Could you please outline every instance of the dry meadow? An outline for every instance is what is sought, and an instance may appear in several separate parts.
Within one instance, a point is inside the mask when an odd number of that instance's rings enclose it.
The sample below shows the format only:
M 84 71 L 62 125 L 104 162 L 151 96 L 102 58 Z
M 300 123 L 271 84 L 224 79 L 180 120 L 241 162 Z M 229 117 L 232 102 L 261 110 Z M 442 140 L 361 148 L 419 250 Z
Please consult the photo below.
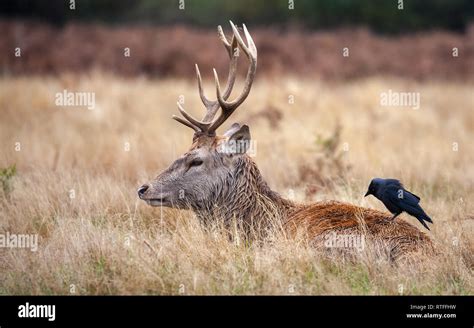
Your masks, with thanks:
M 177 113 L 176 99 L 184 99 L 186 108 L 198 117 L 203 112 L 194 81 L 172 79 L 126 78 L 94 72 L 80 75 L 6 77 L 0 78 L 0 169 L 16 164 L 16 174 L 11 177 L 2 176 L 0 195 L 0 233 L 39 234 L 38 250 L 0 248 L 0 294 L 370 294 L 473 294 L 474 244 L 474 164 L 474 84 L 469 82 L 418 81 L 378 76 L 344 82 L 258 77 L 248 99 L 231 119 L 249 124 L 253 138 L 257 143 L 256 162 L 271 187 L 286 196 L 302 202 L 332 199 L 386 211 L 374 198 L 363 198 L 371 177 L 396 177 L 422 198 L 421 204 L 434 221 L 431 231 L 426 231 L 439 250 L 439 254 L 415 265 L 397 265 L 363 257 L 351 262 L 323 257 L 309 246 L 305 238 L 290 239 L 276 228 L 264 244 L 252 244 L 235 237 L 231 242 L 223 227 L 203 228 L 191 212 L 149 207 L 137 199 L 136 188 L 159 173 L 191 145 L 192 132 L 170 118 Z M 420 92 L 421 108 L 380 106 L 380 94 L 389 90 Z M 55 106 L 55 94 L 64 90 L 95 92 L 95 108 Z M 423 229 L 414 218 L 403 214 L 397 219 L 406 220 Z M 213 84 L 206 83 L 207 94 L 214 94 Z

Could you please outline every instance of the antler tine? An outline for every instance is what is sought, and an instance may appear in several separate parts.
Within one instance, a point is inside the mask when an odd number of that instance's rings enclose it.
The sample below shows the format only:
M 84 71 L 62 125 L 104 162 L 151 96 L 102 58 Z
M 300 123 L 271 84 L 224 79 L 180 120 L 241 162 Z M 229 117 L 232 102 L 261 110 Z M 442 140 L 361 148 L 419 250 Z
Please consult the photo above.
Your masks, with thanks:
M 208 110 L 215 105 L 217 101 L 212 101 L 208 100 L 204 94 L 203 88 L 202 85 L 202 79 L 200 73 L 199 68 L 197 64 L 195 64 L 196 74 L 197 75 L 199 94 L 201 99 L 203 103 Z
M 214 69 L 214 74 L 216 87 L 217 99 L 222 109 L 221 115 L 213 122 L 208 131 L 208 132 L 212 133 L 229 118 L 238 106 L 242 104 L 247 97 L 249 93 L 255 76 L 257 63 L 257 50 L 252 38 L 249 33 L 245 25 L 243 25 L 244 33 L 245 34 L 248 46 L 246 46 L 234 24 L 230 22 L 235 38 L 242 49 L 247 56 L 250 62 L 250 65 L 247 74 L 243 91 L 234 101 L 228 102 L 221 91 L 218 76 L 216 70 Z
M 233 46 L 235 41 L 234 38 L 234 36 L 232 36 L 231 43 L 228 42 L 226 37 L 220 24 L 217 28 L 218 30 L 218 35 L 221 40 L 226 48 L 228 52 L 229 57 L 232 57 L 233 55 L 233 51 L 235 47 Z M 236 43 L 235 46 L 237 45 Z
M 173 117 L 174 119 L 183 124 L 194 129 L 197 132 L 207 132 L 211 123 L 202 122 L 194 118 L 189 114 L 188 114 L 178 101 L 177 104 L 179 110 L 182 115 L 187 121 L 190 124 L 183 123 L 184 120 L 178 117 L 174 116 Z
M 228 53 L 230 60 L 228 77 L 225 92 L 224 90 L 223 96 L 226 100 L 229 97 L 235 82 L 236 76 L 238 54 L 236 50 L 238 47 L 238 43 L 235 37 L 236 36 L 232 36 L 231 42 L 229 43 L 223 32 L 222 27 L 218 25 L 218 33 L 219 37 L 223 43 Z M 196 63 L 196 73 L 198 82 L 198 86 L 200 97 L 207 110 L 206 114 L 202 121 L 205 122 L 209 122 L 213 120 L 220 106 L 218 100 L 210 101 L 204 94 L 202 84 L 202 80 L 198 65 Z
M 224 34 L 221 26 L 219 24 L 218 29 L 218 33 L 219 37 L 227 50 L 230 59 L 228 77 L 227 81 L 226 88 L 223 95 L 226 100 L 228 98 L 233 88 L 236 77 L 237 60 L 239 55 L 238 50 L 238 41 L 233 34 L 230 44 Z M 215 103 L 218 103 L 217 99 Z
M 186 120 L 173 115 L 173 119 L 191 128 L 197 132 L 207 132 L 210 125 L 220 106 L 218 100 L 210 101 L 204 94 L 202 84 L 202 80 L 198 65 L 195 65 L 198 84 L 198 86 L 200 97 L 207 110 L 205 117 L 202 121 L 196 119 L 186 112 L 178 101 L 178 108 L 179 110 Z M 224 92 L 223 96 L 226 100 L 231 93 L 235 80 L 238 55 L 236 51 L 238 47 L 238 43 L 234 35 L 229 43 L 222 30 L 221 25 L 218 28 L 218 34 L 226 49 L 230 58 L 229 72 L 226 90 Z
M 193 125 L 187 121 L 183 119 L 182 118 L 175 115 L 173 115 L 172 118 L 180 123 L 181 123 L 186 126 L 192 128 L 196 132 L 200 132 L 199 128 Z
M 202 80 L 198 65 L 196 63 L 196 72 L 200 97 L 207 110 L 205 117 L 202 121 L 196 119 L 186 112 L 178 101 L 178 108 L 184 119 L 173 115 L 173 119 L 191 128 L 197 133 L 205 133 L 209 135 L 215 135 L 216 130 L 233 112 L 246 98 L 250 91 L 255 75 L 257 63 L 257 50 L 253 41 L 245 25 L 243 25 L 244 31 L 248 45 L 245 45 L 237 29 L 234 24 L 230 22 L 233 31 L 233 35 L 230 44 L 222 31 L 221 26 L 218 26 L 218 34 L 226 49 L 230 58 L 228 78 L 226 87 L 223 93 L 221 91 L 218 76 L 216 70 L 213 70 L 214 74 L 217 93 L 217 100 L 213 101 L 209 100 L 204 94 L 202 84 Z M 239 55 L 238 50 L 239 45 L 250 61 L 250 65 L 247 74 L 244 88 L 240 96 L 232 102 L 225 101 L 230 95 L 235 82 L 236 76 L 237 60 Z M 220 106 L 222 109 L 222 113 L 214 122 L 213 120 Z
M 252 57 L 256 60 L 257 56 L 257 50 L 253 40 L 250 34 L 247 29 L 245 24 L 242 25 L 244 30 L 244 34 L 245 34 L 248 45 L 249 46 L 246 46 L 241 37 L 236 27 L 233 23 L 234 22 L 230 21 L 231 26 L 235 37 L 236 37 L 237 41 L 242 49 L 246 54 L 249 58 Z

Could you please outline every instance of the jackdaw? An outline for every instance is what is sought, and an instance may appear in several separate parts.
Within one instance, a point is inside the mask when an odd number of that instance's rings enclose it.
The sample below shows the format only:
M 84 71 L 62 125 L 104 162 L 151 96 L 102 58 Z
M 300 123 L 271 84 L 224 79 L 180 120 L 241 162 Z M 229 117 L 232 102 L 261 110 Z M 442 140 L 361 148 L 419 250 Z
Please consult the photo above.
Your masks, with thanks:
M 390 179 L 374 178 L 370 184 L 367 192 L 364 197 L 372 195 L 379 199 L 393 215 L 392 220 L 396 218 L 400 213 L 405 212 L 417 218 L 426 229 L 430 230 L 424 221 L 433 223 L 431 219 L 419 205 L 420 197 L 404 189 L 404 188 L 400 181 L 395 179 Z

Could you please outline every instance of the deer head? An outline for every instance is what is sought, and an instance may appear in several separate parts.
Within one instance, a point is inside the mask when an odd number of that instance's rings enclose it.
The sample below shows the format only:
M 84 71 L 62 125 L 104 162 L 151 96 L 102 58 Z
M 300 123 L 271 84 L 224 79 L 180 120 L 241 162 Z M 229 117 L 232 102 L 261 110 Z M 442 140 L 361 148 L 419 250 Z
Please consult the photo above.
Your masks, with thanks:
M 201 121 L 194 118 L 186 112 L 178 101 L 177 105 L 182 117 L 172 116 L 175 120 L 194 130 L 192 147 L 152 181 L 141 186 L 138 190 L 138 197 L 153 206 L 164 206 L 176 208 L 187 208 L 197 210 L 203 209 L 224 204 L 230 200 L 232 193 L 236 193 L 237 185 L 242 183 L 241 179 L 246 167 L 252 163 L 246 154 L 250 141 L 250 132 L 248 126 L 235 123 L 222 135 L 217 135 L 216 131 L 244 101 L 248 96 L 255 76 L 257 64 L 257 49 L 245 25 L 243 27 L 247 45 L 243 41 L 235 25 L 230 22 L 233 31 L 233 35 L 229 43 L 219 25 L 218 34 L 226 49 L 230 58 L 228 75 L 226 87 L 222 93 L 216 69 L 214 72 L 217 100 L 210 100 L 204 95 L 201 76 L 197 64 L 196 69 L 200 97 L 207 110 L 205 116 Z M 227 100 L 231 94 L 236 77 L 239 48 L 244 52 L 250 62 L 243 90 L 237 98 L 231 101 Z M 221 113 L 215 118 L 220 107 Z

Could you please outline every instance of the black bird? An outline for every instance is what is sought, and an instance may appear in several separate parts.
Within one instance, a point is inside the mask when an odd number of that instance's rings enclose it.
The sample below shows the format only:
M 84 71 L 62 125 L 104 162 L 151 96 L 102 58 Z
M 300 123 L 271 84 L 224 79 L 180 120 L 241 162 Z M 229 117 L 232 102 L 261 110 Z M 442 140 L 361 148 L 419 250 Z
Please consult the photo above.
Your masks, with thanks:
M 417 218 L 426 229 L 430 230 L 424 221 L 433 223 L 431 219 L 419 205 L 420 197 L 404 189 L 404 188 L 400 181 L 395 179 L 390 179 L 374 178 L 370 184 L 367 192 L 364 197 L 372 195 L 379 199 L 393 215 L 392 220 L 394 219 L 403 212 L 405 212 Z

